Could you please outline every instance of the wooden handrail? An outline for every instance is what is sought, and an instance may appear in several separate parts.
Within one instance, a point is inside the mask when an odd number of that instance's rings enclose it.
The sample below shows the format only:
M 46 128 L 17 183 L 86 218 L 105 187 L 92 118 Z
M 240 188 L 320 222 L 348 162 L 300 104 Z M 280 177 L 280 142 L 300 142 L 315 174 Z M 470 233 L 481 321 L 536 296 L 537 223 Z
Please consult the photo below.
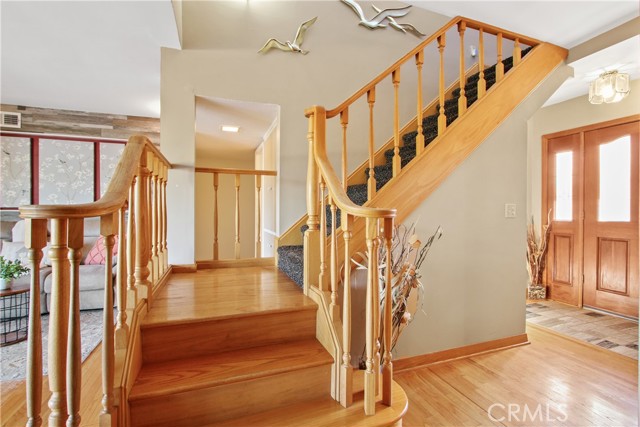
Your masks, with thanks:
M 496 27 L 463 17 L 457 16 L 428 37 L 415 48 L 409 52 L 348 98 L 338 106 L 330 110 L 327 110 L 326 117 L 331 118 L 339 114 L 343 110 L 352 104 L 358 99 L 379 83 L 392 74 L 394 70 L 398 69 L 404 64 L 413 58 L 426 46 L 435 41 L 442 35 L 446 33 L 449 29 L 457 25 L 461 22 L 465 22 L 467 27 L 478 30 L 482 28 L 487 33 L 495 35 L 502 34 L 502 37 L 514 41 L 517 39 L 522 43 L 532 46 L 542 43 L 538 40 Z
M 230 168 L 210 168 L 196 167 L 195 170 L 196 173 L 217 173 L 221 174 L 244 175 L 277 176 L 277 171 L 271 170 L 253 170 Z

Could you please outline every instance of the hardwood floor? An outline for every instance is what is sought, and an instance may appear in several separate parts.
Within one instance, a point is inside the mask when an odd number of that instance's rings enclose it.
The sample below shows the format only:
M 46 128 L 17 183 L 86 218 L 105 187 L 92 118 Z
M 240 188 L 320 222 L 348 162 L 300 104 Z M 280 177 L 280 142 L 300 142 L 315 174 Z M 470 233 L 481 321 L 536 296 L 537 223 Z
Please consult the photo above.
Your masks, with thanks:
M 520 426 L 525 425 L 550 426 L 638 426 L 637 361 L 591 345 L 578 343 L 539 329 L 527 328 L 530 345 L 433 365 L 396 374 L 395 379 L 405 390 L 409 398 L 409 410 L 404 419 L 404 426 L 480 426 L 491 425 Z
M 532 344 L 511 349 L 428 366 L 397 373 L 395 378 L 409 397 L 409 408 L 403 426 L 519 426 L 523 425 L 550 426 L 638 426 L 637 361 L 588 344 L 582 344 L 539 329 L 530 328 L 526 331 Z M 278 299 L 288 305 L 307 304 L 300 291 L 285 277 L 273 268 L 242 269 L 242 277 L 231 269 L 172 275 L 170 282 L 159 294 L 145 322 L 165 322 L 169 318 L 181 320 L 192 315 L 207 319 L 213 315 L 235 316 L 251 306 L 270 311 Z M 101 394 L 100 346 L 83 364 L 82 426 L 97 426 Z M 0 420 L 3 427 L 22 427 L 25 422 L 25 383 L 0 383 L 1 393 Z M 318 425 L 346 425 L 328 410 L 327 419 Z M 43 418 L 46 426 L 48 392 L 43 395 Z M 45 379 L 44 391 L 49 389 Z

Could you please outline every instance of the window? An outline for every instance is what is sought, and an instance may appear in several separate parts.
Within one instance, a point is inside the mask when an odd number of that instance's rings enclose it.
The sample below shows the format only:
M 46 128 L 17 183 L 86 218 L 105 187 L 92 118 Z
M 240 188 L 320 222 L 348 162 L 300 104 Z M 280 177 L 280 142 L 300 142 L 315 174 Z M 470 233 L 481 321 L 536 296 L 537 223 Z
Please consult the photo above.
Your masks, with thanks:
M 598 208 L 598 221 L 603 222 L 630 222 L 631 202 L 631 137 L 627 135 L 623 137 L 606 144 L 601 144 L 599 148 L 599 160 L 600 172 Z
M 569 151 L 567 152 L 560 152 L 556 153 L 555 164 L 555 200 L 554 219 L 557 221 L 573 221 L 573 152 Z

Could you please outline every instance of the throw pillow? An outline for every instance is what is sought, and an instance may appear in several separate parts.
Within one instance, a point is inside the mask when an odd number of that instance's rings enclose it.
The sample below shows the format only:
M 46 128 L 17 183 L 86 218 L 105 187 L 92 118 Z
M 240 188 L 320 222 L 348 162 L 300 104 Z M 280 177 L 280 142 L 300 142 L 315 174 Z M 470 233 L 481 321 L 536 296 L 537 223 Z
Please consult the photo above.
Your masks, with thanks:
M 88 253 L 83 264 L 90 265 L 105 264 L 106 260 L 106 248 L 104 242 L 104 237 L 100 236 L 96 241 L 94 245 Z M 118 236 L 115 236 L 115 241 L 112 252 L 112 259 L 116 257 L 118 250 Z

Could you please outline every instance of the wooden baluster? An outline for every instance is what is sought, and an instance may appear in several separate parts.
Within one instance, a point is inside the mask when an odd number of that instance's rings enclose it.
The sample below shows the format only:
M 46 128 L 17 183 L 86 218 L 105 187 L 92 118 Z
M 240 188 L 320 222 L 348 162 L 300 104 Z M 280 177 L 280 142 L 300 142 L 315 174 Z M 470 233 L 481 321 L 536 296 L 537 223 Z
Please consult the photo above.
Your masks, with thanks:
M 148 208 L 149 204 L 148 191 L 149 171 L 147 168 L 147 163 L 146 156 L 141 156 L 140 163 L 138 169 L 137 179 L 135 183 L 135 286 L 139 299 L 146 299 L 149 304 L 151 303 L 152 295 L 150 287 L 149 276 L 150 272 L 149 267 L 150 249 L 149 244 Z
M 416 148 L 416 155 L 420 155 L 423 151 L 425 147 L 425 141 L 423 131 L 423 96 L 422 89 L 423 91 L 422 73 L 424 61 L 424 50 L 420 50 L 416 55 L 417 77 L 417 125 Z
M 342 345 L 343 351 L 341 369 L 340 403 L 345 407 L 351 406 L 353 399 L 353 388 L 352 383 L 353 369 L 351 366 L 351 284 L 350 280 L 351 270 L 351 248 L 350 243 L 352 235 L 353 217 L 349 215 L 344 211 L 341 211 L 342 218 L 341 225 L 343 231 L 344 247 L 344 265 L 343 310 L 342 323 L 343 327 L 342 340 Z
M 366 298 L 366 352 L 366 370 L 364 374 L 364 407 L 366 416 L 375 414 L 375 403 L 377 375 L 376 369 L 375 356 L 377 349 L 376 324 L 376 311 L 380 311 L 375 307 L 376 297 L 375 293 L 378 293 L 377 273 L 376 272 L 378 267 L 377 258 L 377 235 L 378 221 L 374 218 L 366 217 L 366 242 L 368 257 L 368 264 Z
M 169 265 L 168 262 L 168 257 L 167 234 L 167 227 L 168 223 L 167 218 L 167 196 L 168 174 L 169 168 L 165 163 L 164 168 L 164 177 L 162 189 L 163 197 L 163 204 L 162 208 L 163 214 L 163 234 L 162 238 L 163 246 L 163 254 L 164 258 L 163 260 L 166 271 Z
M 214 231 L 213 254 L 213 259 L 218 261 L 219 257 L 218 229 L 219 214 L 218 205 L 218 195 L 219 179 L 219 175 L 216 171 L 213 175 L 214 195 Z
M 368 196 L 367 200 L 371 200 L 376 194 L 376 185 L 374 157 L 375 153 L 374 138 L 375 138 L 374 131 L 374 115 L 375 93 L 375 86 L 367 92 L 367 101 L 369 105 L 369 177 L 367 182 Z
M 116 287 L 117 303 L 118 309 L 115 336 L 115 347 L 117 350 L 122 349 L 126 349 L 128 340 L 129 330 L 127 324 L 127 284 L 128 280 L 127 275 L 127 263 L 126 244 L 129 237 L 126 233 L 126 227 L 125 214 L 127 207 L 123 206 L 119 211 L 118 216 L 118 241 L 117 266 Z
M 149 254 L 148 262 L 149 274 L 149 284 L 150 296 L 152 296 L 153 287 L 155 283 L 153 265 L 153 257 L 152 259 L 153 251 L 153 225 L 152 221 L 153 211 L 153 199 L 154 195 L 153 176 L 153 166 L 154 158 L 152 150 L 147 150 L 146 154 L 147 160 L 147 167 L 149 170 L 149 174 L 146 181 L 148 198 L 146 208 L 147 211 L 146 216 L 147 220 L 146 225 L 148 229 L 147 236 L 147 243 Z
M 400 67 L 392 72 L 392 80 L 394 88 L 394 154 L 392 164 L 392 169 L 393 177 L 397 176 L 401 170 L 400 145 L 400 125 L 399 102 Z
M 80 425 L 81 375 L 81 363 L 82 365 L 80 326 L 80 283 L 79 268 L 82 257 L 82 249 L 84 237 L 84 219 L 69 219 L 68 226 L 68 258 L 71 266 L 70 273 L 70 300 L 69 305 L 68 336 L 66 384 L 67 390 L 67 407 L 68 417 L 66 427 L 76 427 Z
M 465 57 L 465 52 L 464 35 L 466 28 L 466 22 L 462 21 L 458 24 L 458 28 L 460 39 L 460 68 L 459 72 L 460 94 L 458 101 L 458 116 L 460 116 L 466 112 L 467 106 L 467 99 L 465 91 L 466 80 Z
M 161 162 L 160 167 L 161 172 L 159 184 L 160 203 L 159 206 L 159 260 L 161 275 L 165 273 L 168 267 L 166 263 L 165 248 L 164 244 L 166 231 L 166 220 L 164 208 L 166 204 L 166 197 L 165 186 L 167 175 L 167 168 L 165 164 Z
M 340 319 L 339 307 L 337 304 L 338 270 L 338 251 L 336 231 L 337 215 L 337 208 L 334 200 L 330 197 L 329 199 L 332 222 L 331 220 L 331 251 L 330 255 L 331 293 L 331 299 L 329 311 L 333 321 L 336 322 Z
M 153 166 L 151 177 L 151 221 L 151 262 L 152 268 L 151 275 L 152 279 L 151 280 L 154 286 L 158 282 L 159 278 L 158 255 L 158 206 L 159 200 L 158 187 L 158 171 L 159 165 L 157 156 L 152 159 L 152 168 Z
M 513 58 L 513 65 L 514 67 L 518 65 L 521 61 L 521 48 L 519 38 L 514 39 Z
M 440 61 L 439 78 L 439 105 L 438 128 L 438 135 L 440 135 L 446 130 L 447 124 L 447 119 L 445 111 L 445 98 L 444 53 L 446 42 L 445 33 L 437 37 Z
M 41 314 L 40 264 L 43 257 L 42 249 L 46 246 L 47 232 L 47 221 L 42 219 L 26 219 L 25 247 L 28 248 L 31 273 L 28 334 L 26 382 L 27 427 L 40 427 L 42 423 L 41 411 L 42 401 L 42 338 Z
M 393 303 L 392 298 L 392 273 L 391 269 L 392 263 L 393 218 L 386 218 L 384 221 L 384 240 L 386 260 L 385 275 L 385 300 L 383 317 L 384 325 L 383 330 L 384 334 L 382 372 L 382 403 L 390 407 L 392 403 L 392 387 L 393 369 L 391 349 L 392 337 L 392 307 Z
M 261 258 L 262 232 L 262 204 L 261 195 L 262 179 L 262 175 L 258 174 L 255 177 L 256 182 L 257 196 L 257 225 L 256 229 L 257 233 L 256 243 L 255 258 Z
M 113 303 L 113 289 L 112 256 L 115 239 L 115 229 L 116 219 L 114 214 L 108 214 L 100 217 L 100 234 L 104 239 L 105 251 L 106 253 L 105 262 L 103 320 L 102 359 L 102 389 L 103 393 L 102 402 L 102 409 L 100 414 L 99 423 L 100 427 L 116 426 L 116 416 L 114 412 L 114 386 L 115 364 L 114 332 Z
M 138 302 L 138 294 L 135 286 L 136 280 L 135 274 L 136 252 L 135 217 L 136 205 L 135 200 L 136 182 L 136 178 L 135 176 L 129 190 L 128 207 L 128 215 L 126 237 L 127 235 L 126 244 L 127 274 L 127 310 L 129 322 L 132 320 L 134 311 Z
M 323 126 L 325 118 L 318 117 L 318 106 L 313 113 L 308 113 L 308 131 L 307 138 L 309 147 L 308 148 L 307 182 L 306 195 L 306 204 L 308 217 L 307 224 L 308 228 L 305 232 L 304 237 L 304 264 L 303 262 L 304 292 L 307 296 L 309 291 L 309 286 L 314 284 L 319 277 L 320 270 L 318 261 L 319 253 L 319 238 L 318 195 L 319 182 L 318 181 L 318 168 L 315 161 L 314 152 L 316 128 L 316 122 L 323 120 L 323 122 L 317 126 Z M 324 131 L 323 127 L 320 131 Z
M 497 37 L 497 52 L 496 75 L 496 82 L 501 81 L 504 76 L 504 72 L 503 53 L 503 34 L 498 32 Z
M 347 130 L 349 118 L 348 107 L 340 112 L 340 119 L 342 127 L 342 178 L 343 188 L 346 192 L 348 186 L 347 177 L 348 179 L 347 172 Z
M 328 291 L 328 276 L 326 272 L 327 268 L 326 257 L 327 236 L 326 217 L 326 201 L 325 192 L 326 186 L 322 176 L 319 176 L 319 181 L 320 211 L 321 212 L 320 219 L 320 268 L 318 280 L 318 285 L 321 291 Z
M 68 318 L 69 265 L 67 244 L 68 240 L 68 224 L 66 218 L 51 219 L 51 247 L 49 253 L 52 265 L 52 286 L 49 322 L 48 351 L 49 386 L 51 394 L 48 404 L 51 410 L 48 425 L 54 427 L 64 426 L 67 418 L 66 405 L 66 357 Z
M 240 259 L 241 255 L 240 232 L 240 175 L 236 173 L 235 178 L 235 259 Z
M 481 27 L 479 30 L 479 60 L 478 65 L 479 73 L 478 88 L 477 92 L 478 96 L 478 99 L 482 98 L 486 92 L 485 68 L 484 55 L 484 43 L 483 30 Z

